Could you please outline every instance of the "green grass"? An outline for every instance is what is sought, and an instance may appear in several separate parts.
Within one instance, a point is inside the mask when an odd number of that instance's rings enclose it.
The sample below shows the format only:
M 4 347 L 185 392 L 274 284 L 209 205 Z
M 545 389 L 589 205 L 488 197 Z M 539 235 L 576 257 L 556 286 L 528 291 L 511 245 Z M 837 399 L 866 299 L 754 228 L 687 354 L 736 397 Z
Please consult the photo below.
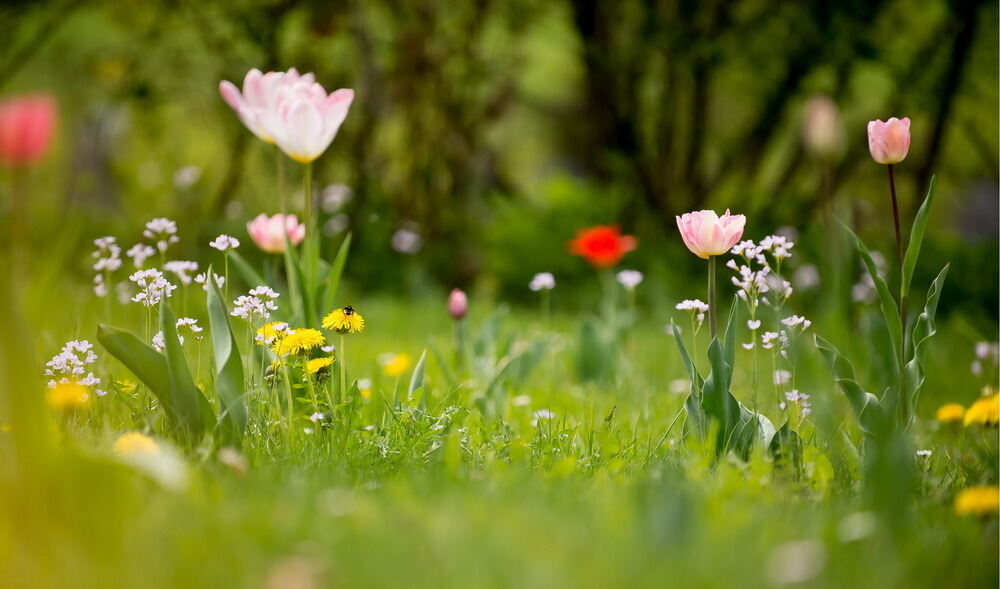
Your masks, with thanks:
M 220 463 L 209 445 L 185 453 L 189 477 L 183 490 L 169 490 L 115 459 L 109 448 L 119 431 L 147 427 L 106 396 L 100 421 L 77 416 L 12 439 L 38 441 L 28 448 L 4 443 L 4 517 L 0 524 L 0 572 L 11 586 L 163 586 L 306 587 L 312 577 L 322 586 L 477 587 L 773 586 L 798 579 L 808 587 L 977 587 L 997 584 L 997 518 L 958 517 L 951 502 L 962 486 L 996 481 L 996 429 L 940 428 L 928 418 L 940 400 L 971 401 L 981 384 L 966 370 L 971 349 L 959 329 L 946 328 L 934 345 L 936 356 L 914 443 L 935 453 L 919 462 L 917 482 L 902 491 L 904 509 L 887 509 L 868 492 L 897 494 L 898 480 L 861 480 L 864 467 L 831 432 L 861 441 L 853 418 L 810 342 L 800 341 L 797 386 L 814 394 L 815 417 L 800 430 L 806 442 L 802 473 L 757 449 L 749 464 L 728 456 L 713 461 L 711 449 L 675 423 L 685 395 L 671 392 L 671 382 L 683 376 L 678 356 L 659 319 L 640 315 L 621 345 L 615 376 L 606 382 L 581 383 L 573 366 L 581 320 L 557 313 L 547 329 L 533 310 L 509 310 L 493 343 L 546 340 L 546 353 L 534 368 L 485 394 L 492 367 L 484 359 L 449 378 L 438 358 L 452 364 L 451 320 L 438 302 L 374 299 L 354 302 L 369 320 L 366 332 L 347 340 L 351 378 L 372 378 L 375 389 L 349 430 L 340 421 L 296 437 L 289 448 L 279 430 L 267 426 L 268 396 L 250 394 L 251 427 L 242 452 L 249 467 L 244 475 Z M 429 348 L 423 402 L 405 402 L 409 373 L 397 380 L 382 375 L 376 358 L 382 353 L 407 353 L 414 361 Z M 863 357 L 862 346 L 833 321 L 821 321 L 812 328 Z M 740 351 L 734 392 L 750 404 L 749 354 Z M 474 301 L 469 338 L 497 307 L 491 302 Z M 96 311 L 59 336 L 86 336 Z M 760 394 L 760 409 L 777 420 L 771 394 Z M 167 444 L 163 421 L 152 420 L 154 437 Z M 555 417 L 533 423 L 533 411 L 549 409 Z M 115 377 L 130 378 L 124 370 L 111 364 Z M 41 355 L 58 351 L 46 342 Z M 52 418 L 35 412 L 41 425 Z

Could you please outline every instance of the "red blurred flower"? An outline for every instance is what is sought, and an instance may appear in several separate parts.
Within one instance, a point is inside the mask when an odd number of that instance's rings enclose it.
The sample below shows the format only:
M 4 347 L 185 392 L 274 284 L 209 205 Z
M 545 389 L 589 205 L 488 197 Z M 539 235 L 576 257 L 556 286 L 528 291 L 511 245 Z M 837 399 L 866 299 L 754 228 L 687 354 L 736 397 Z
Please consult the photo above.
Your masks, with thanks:
M 626 253 L 636 249 L 637 241 L 634 236 L 622 235 L 618 226 L 596 226 L 590 228 L 579 230 L 575 239 L 568 243 L 570 253 L 583 257 L 593 266 L 597 268 L 605 268 L 612 267 L 619 263 Z
M 0 161 L 12 167 L 30 165 L 36 162 L 45 155 L 51 142 L 57 115 L 56 100 L 49 94 L 38 94 L 11 98 L 0 102 Z

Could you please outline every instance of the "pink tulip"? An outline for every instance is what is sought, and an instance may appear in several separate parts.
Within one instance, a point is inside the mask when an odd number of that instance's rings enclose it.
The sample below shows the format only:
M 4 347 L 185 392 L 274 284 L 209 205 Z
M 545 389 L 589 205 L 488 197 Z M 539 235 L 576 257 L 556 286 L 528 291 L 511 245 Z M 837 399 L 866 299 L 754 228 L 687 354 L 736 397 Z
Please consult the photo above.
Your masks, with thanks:
M 302 75 L 293 67 L 286 72 L 273 72 L 263 73 L 257 69 L 250 70 L 245 76 L 242 92 L 230 81 L 221 81 L 219 85 L 220 94 L 237 114 L 246 127 L 258 137 L 268 143 L 274 143 L 273 135 L 269 129 L 277 118 L 279 89 L 283 86 L 301 82 L 314 83 L 314 75 L 310 73 Z
M 57 105 L 54 97 L 48 94 L 33 95 L 13 98 L 0 102 L 0 161 L 12 167 L 24 166 L 34 164 L 46 154 L 52 139 L 57 117 Z
M 268 129 L 276 144 L 291 158 L 301 163 L 309 163 L 319 157 L 332 142 L 347 115 L 354 96 L 353 89 L 340 89 L 328 95 L 320 84 L 303 79 L 291 84 L 283 85 L 278 89 L 278 107 L 276 117 L 267 121 Z
M 456 320 L 462 319 L 467 314 L 468 303 L 466 294 L 461 289 L 453 289 L 448 298 L 448 310 L 451 316 Z
M 910 119 L 905 117 L 901 119 L 893 117 L 887 121 L 873 120 L 868 123 L 868 136 L 871 155 L 876 162 L 882 164 L 895 164 L 904 160 L 907 156 L 910 143 Z
M 251 222 L 247 226 L 248 233 L 256 245 L 262 250 L 269 253 L 284 253 L 286 249 L 285 235 L 294 246 L 302 242 L 305 236 L 306 228 L 304 224 L 299 223 L 295 215 L 276 214 L 270 217 L 265 214 L 260 214 Z
M 744 215 L 731 215 L 728 209 L 721 218 L 713 210 L 705 210 L 692 212 L 676 217 L 677 224 L 684 242 L 691 252 L 704 259 L 726 253 L 737 243 L 742 236 L 746 220 Z

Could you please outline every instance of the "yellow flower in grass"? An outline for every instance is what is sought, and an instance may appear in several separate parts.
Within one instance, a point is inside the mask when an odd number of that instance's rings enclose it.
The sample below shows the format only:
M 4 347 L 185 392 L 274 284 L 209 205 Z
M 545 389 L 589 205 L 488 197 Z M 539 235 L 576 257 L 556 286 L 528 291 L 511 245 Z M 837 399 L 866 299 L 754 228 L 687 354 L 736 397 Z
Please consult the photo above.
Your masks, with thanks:
M 965 413 L 965 409 L 962 405 L 955 403 L 942 405 L 936 412 L 936 420 L 945 423 L 949 423 L 962 420 Z
M 89 388 L 83 385 L 73 382 L 59 383 L 52 387 L 47 389 L 46 396 L 46 401 L 51 408 L 58 411 L 71 411 L 85 408 L 90 403 L 91 397 Z
M 964 489 L 956 496 L 954 507 L 957 515 L 974 515 L 983 516 L 1000 513 L 1000 487 L 996 486 L 978 486 Z
M 335 309 L 324 318 L 322 325 L 323 328 L 331 330 L 341 334 L 354 333 L 361 333 L 364 329 L 365 325 L 365 321 L 362 315 L 354 310 L 350 305 L 339 309 Z
M 159 452 L 159 447 L 153 439 L 147 436 L 137 432 L 129 432 L 118 437 L 114 444 L 113 449 L 116 454 L 126 456 L 155 454 Z
M 979 399 L 965 412 L 964 423 L 967 426 L 974 424 L 980 424 L 990 426 L 995 426 L 1000 424 L 1000 394 L 993 394 L 993 395 Z
M 389 354 L 382 357 L 383 372 L 386 376 L 394 378 L 405 374 L 410 368 L 412 364 L 410 357 L 405 354 Z
M 334 362 L 334 357 L 322 357 L 320 358 L 316 358 L 309 360 L 306 364 L 306 369 L 309 374 L 314 375 L 322 371 L 328 369 Z
M 276 321 L 265 324 L 256 331 L 256 340 L 259 345 L 271 345 L 281 340 L 288 332 L 288 324 L 285 322 Z
M 276 354 L 280 356 L 291 354 L 299 354 L 310 350 L 321 345 L 325 342 L 325 338 L 319 330 L 308 328 L 301 328 L 299 329 L 291 330 L 281 339 L 274 344 L 273 348 Z

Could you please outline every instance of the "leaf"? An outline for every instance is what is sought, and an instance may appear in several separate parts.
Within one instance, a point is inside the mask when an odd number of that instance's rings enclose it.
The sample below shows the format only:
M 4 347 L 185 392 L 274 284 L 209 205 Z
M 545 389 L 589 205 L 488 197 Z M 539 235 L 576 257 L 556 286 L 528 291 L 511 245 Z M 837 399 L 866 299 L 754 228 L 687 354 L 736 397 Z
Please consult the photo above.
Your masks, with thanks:
M 204 396 L 193 380 L 176 329 L 176 318 L 169 304 L 164 300 L 160 306 L 160 327 L 164 337 L 164 352 L 169 380 L 169 395 L 176 410 L 180 422 L 185 425 L 185 430 L 192 435 L 192 442 L 197 440 L 204 432 L 208 424 L 214 422 L 214 415 Z
M 801 469 L 802 459 L 802 446 L 800 436 L 790 426 L 790 422 L 786 421 L 775 433 L 768 447 L 769 453 L 778 461 L 784 461 L 792 466 L 794 471 L 797 472 Z
M 585 320 L 581 327 L 577 361 L 577 368 L 580 379 L 586 381 L 597 381 L 604 380 L 612 371 L 612 361 L 610 345 L 593 320 Z
M 909 237 L 909 242 L 905 253 L 902 272 L 901 294 L 903 297 L 907 296 L 920 251 L 929 217 L 929 212 L 933 201 L 935 184 L 935 179 L 932 175 L 926 197 L 915 217 Z
M 716 454 L 723 454 L 729 446 L 741 417 L 741 407 L 739 403 L 728 391 L 732 376 L 732 367 L 725 360 L 725 353 L 722 346 L 717 339 L 713 339 L 709 346 L 708 354 L 711 371 L 705 381 L 703 390 L 702 405 L 706 414 L 718 420 L 720 425 L 716 445 Z
M 739 301 L 738 297 L 734 296 L 727 323 L 724 343 L 725 359 L 730 368 L 735 366 L 736 335 L 737 329 L 736 323 L 738 318 L 738 313 L 739 309 L 738 305 Z M 729 378 L 726 384 L 728 390 L 731 384 L 733 373 L 730 369 Z
M 835 381 L 846 397 L 857 415 L 863 431 L 870 435 L 879 434 L 887 428 L 887 419 L 891 415 L 876 396 L 867 392 L 857 383 L 853 367 L 837 348 L 823 338 L 814 335 L 815 344 L 829 365 Z
M 928 291 L 924 309 L 918 318 L 912 332 L 913 356 L 906 366 L 905 392 L 904 401 L 906 410 L 902 425 L 906 428 L 915 415 L 920 392 L 924 383 L 924 368 L 929 341 L 936 333 L 935 314 L 945 279 L 950 265 L 946 265 L 936 277 Z
M 878 273 L 878 269 L 867 247 L 857 235 L 846 225 L 841 223 L 853 240 L 876 287 L 877 294 L 880 302 L 880 307 L 888 328 L 893 350 L 891 355 L 895 369 L 894 374 L 898 374 L 899 364 L 897 352 L 903 340 L 903 330 L 899 314 L 899 308 L 889 289 L 885 279 Z
M 671 330 L 680 353 L 684 365 L 687 371 L 691 387 L 690 392 L 684 404 L 688 417 L 688 424 L 694 428 L 699 438 L 705 435 L 706 418 L 702 403 L 702 393 L 704 381 L 697 371 L 684 343 L 677 326 L 671 321 Z
M 244 397 L 244 376 L 241 356 L 229 320 L 229 316 L 222 295 L 214 281 L 209 281 L 211 286 L 207 295 L 207 309 L 210 327 L 215 369 L 214 387 L 220 402 L 219 413 L 221 434 L 225 443 L 239 444 L 245 431 L 248 419 L 248 412 Z
M 414 369 L 408 388 L 408 399 L 413 399 L 415 394 L 418 389 L 422 388 L 424 379 L 426 358 L 426 350 L 424 350 L 421 355 Z
M 343 271 L 345 266 L 351 243 L 352 236 L 349 232 L 344 239 L 333 262 L 326 275 L 326 283 L 324 301 L 324 309 L 332 309 L 338 292 Z

